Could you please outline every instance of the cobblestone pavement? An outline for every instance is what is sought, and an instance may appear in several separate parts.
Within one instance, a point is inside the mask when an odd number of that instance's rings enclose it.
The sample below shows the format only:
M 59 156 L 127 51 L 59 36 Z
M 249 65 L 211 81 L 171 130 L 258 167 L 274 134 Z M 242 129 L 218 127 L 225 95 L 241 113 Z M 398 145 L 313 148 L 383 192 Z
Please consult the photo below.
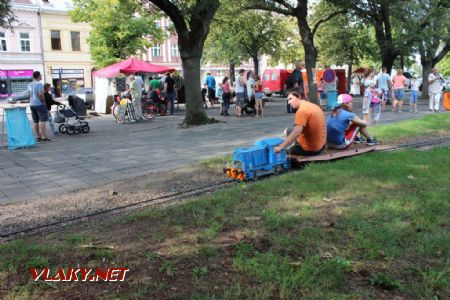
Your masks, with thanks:
M 209 125 L 183 129 L 178 126 L 184 118 L 184 110 L 180 110 L 173 116 L 162 117 L 138 123 L 116 124 L 111 114 L 90 118 L 91 132 L 87 134 L 49 136 L 53 142 L 39 144 L 31 148 L 14 150 L 0 149 L 0 204 L 31 200 L 42 196 L 57 195 L 62 193 L 104 184 L 126 178 L 136 177 L 141 175 L 176 169 L 212 157 L 230 154 L 236 146 L 252 145 L 255 140 L 266 137 L 280 136 L 283 129 L 293 122 L 293 114 L 286 114 L 286 104 L 285 99 L 273 97 L 266 105 L 265 118 L 247 117 L 239 118 L 232 116 L 226 118 L 219 116 L 218 104 L 214 109 L 208 108 L 207 115 L 225 122 Z M 382 114 L 382 123 L 388 123 L 400 120 L 420 117 L 429 113 L 424 102 L 419 106 L 420 112 L 412 114 L 408 112 L 398 113 L 387 112 Z M 361 98 L 356 98 L 354 107 L 357 113 L 361 111 Z

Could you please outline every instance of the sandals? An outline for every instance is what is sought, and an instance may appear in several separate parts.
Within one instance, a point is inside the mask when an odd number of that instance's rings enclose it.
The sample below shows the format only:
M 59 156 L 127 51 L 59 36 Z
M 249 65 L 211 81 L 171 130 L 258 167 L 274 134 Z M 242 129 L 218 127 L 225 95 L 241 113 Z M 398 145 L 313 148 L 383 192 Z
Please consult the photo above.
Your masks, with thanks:
M 39 142 L 47 142 L 52 141 L 46 137 L 47 138 L 37 138 L 36 141 Z

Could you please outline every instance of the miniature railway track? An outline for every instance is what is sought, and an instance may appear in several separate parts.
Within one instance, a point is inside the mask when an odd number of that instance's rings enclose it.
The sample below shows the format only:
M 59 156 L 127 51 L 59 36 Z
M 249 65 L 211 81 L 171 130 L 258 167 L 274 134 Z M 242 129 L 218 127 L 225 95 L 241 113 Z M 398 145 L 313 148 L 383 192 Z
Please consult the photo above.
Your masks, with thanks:
M 182 202 L 186 199 L 210 193 L 229 186 L 233 184 L 234 182 L 230 180 L 225 180 L 221 182 L 180 192 L 168 194 L 125 205 L 102 210 L 69 218 L 35 226 L 3 234 L 2 232 L 0 235 L 0 243 L 12 240 L 16 238 L 58 231 L 68 226 L 79 223 L 83 223 L 89 221 L 94 221 L 113 216 L 122 215 L 144 209 L 152 206 L 174 204 L 172 203 Z
M 97 221 L 109 217 L 120 215 L 124 215 L 131 212 L 135 212 L 149 207 L 184 202 L 186 199 L 210 193 L 230 186 L 240 181 L 225 180 L 217 183 L 180 192 L 164 195 L 138 202 L 125 205 L 102 210 L 86 214 L 35 226 L 6 233 L 0 233 L 0 243 L 16 239 L 22 237 L 53 232 L 61 230 L 71 225 L 78 223 L 84 223 L 88 221 Z M 386 146 L 375 151 L 383 152 L 395 151 L 407 148 L 424 148 L 434 146 L 450 144 L 450 137 L 430 140 L 424 140 L 412 143 L 408 143 L 392 146 Z

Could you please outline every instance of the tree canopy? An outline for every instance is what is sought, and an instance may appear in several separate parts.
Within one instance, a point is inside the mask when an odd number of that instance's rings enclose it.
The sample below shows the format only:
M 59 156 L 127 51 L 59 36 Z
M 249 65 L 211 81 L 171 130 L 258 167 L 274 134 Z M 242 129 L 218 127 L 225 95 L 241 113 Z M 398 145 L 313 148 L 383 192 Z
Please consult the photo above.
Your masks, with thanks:
M 235 9 L 231 9 L 227 6 L 223 5 L 216 16 L 212 23 L 212 27 L 205 46 L 205 60 L 209 60 L 213 62 L 239 64 L 248 59 L 253 59 L 255 73 L 259 74 L 259 59 L 263 54 L 270 55 L 274 55 L 281 50 L 282 43 L 287 37 L 287 23 L 280 17 L 267 12 L 261 12 L 249 11 L 243 12 Z
M 144 51 L 154 43 L 160 42 L 163 38 L 163 31 L 154 23 L 162 16 L 156 12 L 151 14 L 147 13 L 143 8 L 140 2 L 136 0 L 74 0 L 74 10 L 70 12 L 71 19 L 76 22 L 84 22 L 89 23 L 92 27 L 89 39 L 92 57 L 97 67 L 103 67 L 137 54 L 140 51 Z
M 0 28 L 11 28 L 12 23 L 16 20 L 15 15 L 12 10 L 11 5 L 9 0 L 0 0 Z

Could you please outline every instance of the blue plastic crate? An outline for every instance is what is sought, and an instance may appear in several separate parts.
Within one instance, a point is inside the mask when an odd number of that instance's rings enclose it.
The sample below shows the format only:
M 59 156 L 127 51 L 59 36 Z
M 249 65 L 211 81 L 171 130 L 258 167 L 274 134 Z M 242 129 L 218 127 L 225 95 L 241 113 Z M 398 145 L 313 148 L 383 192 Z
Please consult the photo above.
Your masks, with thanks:
M 234 161 L 238 161 L 243 164 L 242 169 L 249 169 L 257 168 L 264 165 L 268 164 L 267 158 L 266 151 L 264 147 L 255 146 L 251 148 L 239 148 L 235 149 L 233 159 Z
M 276 146 L 280 145 L 283 141 L 283 139 L 279 138 L 266 138 L 268 139 L 263 139 L 256 142 L 255 145 L 258 146 L 266 147 L 267 151 L 267 156 L 269 167 L 286 163 L 287 159 L 285 150 L 280 152 L 281 153 L 275 153 L 274 148 Z

